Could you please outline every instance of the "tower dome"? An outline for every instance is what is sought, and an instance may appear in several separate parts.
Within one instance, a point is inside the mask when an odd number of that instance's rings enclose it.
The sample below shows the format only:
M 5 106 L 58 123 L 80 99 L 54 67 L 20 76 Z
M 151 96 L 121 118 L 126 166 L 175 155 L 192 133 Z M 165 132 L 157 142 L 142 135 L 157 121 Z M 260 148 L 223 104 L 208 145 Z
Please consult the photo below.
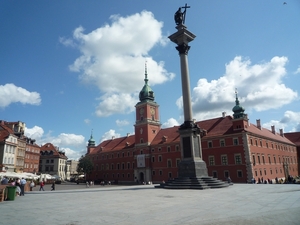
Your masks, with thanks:
M 92 132 L 90 138 L 88 141 L 88 146 L 91 147 L 95 146 L 95 140 L 93 138 Z
M 154 93 L 150 86 L 148 84 L 147 71 L 147 67 L 145 63 L 145 80 L 144 78 L 145 83 L 142 89 L 139 94 L 139 98 L 140 102 L 154 101 Z
M 234 119 L 242 118 L 244 117 L 244 113 L 245 109 L 239 104 L 238 96 L 237 95 L 237 91 L 235 92 L 236 94 L 236 104 L 233 108 L 232 110 L 234 113 L 233 115 Z

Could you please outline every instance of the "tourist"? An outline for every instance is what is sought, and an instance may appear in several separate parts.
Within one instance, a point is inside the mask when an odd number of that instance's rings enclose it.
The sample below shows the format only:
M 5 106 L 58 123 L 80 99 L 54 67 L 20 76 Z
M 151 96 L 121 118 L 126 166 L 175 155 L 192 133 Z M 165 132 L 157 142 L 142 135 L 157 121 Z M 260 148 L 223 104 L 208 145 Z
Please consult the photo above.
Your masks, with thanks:
M 51 191 L 54 191 L 55 189 L 55 182 L 54 180 L 51 186 Z
M 21 188 L 21 182 L 19 178 L 17 178 L 15 182 L 16 190 L 17 197 L 18 196 L 20 196 L 21 190 L 20 186 Z
M 21 191 L 20 196 L 24 196 L 25 193 L 24 192 L 26 181 L 23 176 L 22 179 L 20 181 L 20 187 Z
M 89 187 L 89 183 L 90 182 L 86 181 L 86 187 Z
M 7 185 L 8 183 L 8 179 L 5 175 L 1 181 L 2 186 L 3 185 Z
M 33 191 L 33 188 L 35 185 L 34 181 L 32 180 L 30 184 L 30 191 Z
M 39 191 L 43 190 L 44 192 L 44 185 L 45 185 L 44 181 L 41 181 L 40 183 L 40 187 Z

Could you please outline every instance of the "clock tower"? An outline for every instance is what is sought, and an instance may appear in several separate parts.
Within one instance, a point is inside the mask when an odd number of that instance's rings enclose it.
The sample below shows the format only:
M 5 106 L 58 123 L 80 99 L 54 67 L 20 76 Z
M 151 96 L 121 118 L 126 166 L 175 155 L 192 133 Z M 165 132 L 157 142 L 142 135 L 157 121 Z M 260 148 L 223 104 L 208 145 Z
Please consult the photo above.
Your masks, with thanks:
M 145 64 L 145 80 L 144 78 L 145 83 L 142 89 L 139 94 L 139 101 L 136 105 L 136 112 L 135 135 L 135 143 L 138 147 L 139 145 L 144 146 L 150 145 L 152 141 L 161 128 L 161 125 L 159 119 L 159 106 L 154 100 L 154 93 L 148 84 L 147 71 L 147 67 Z

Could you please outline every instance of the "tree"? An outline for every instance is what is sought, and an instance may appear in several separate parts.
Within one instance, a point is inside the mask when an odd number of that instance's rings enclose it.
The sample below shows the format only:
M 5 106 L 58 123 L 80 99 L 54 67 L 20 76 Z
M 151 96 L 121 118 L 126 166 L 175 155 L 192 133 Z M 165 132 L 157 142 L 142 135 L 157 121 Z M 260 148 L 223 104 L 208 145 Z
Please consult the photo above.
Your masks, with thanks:
M 87 174 L 91 173 L 93 171 L 94 167 L 92 162 L 90 158 L 86 156 L 81 156 L 81 158 L 79 160 L 78 167 L 77 165 L 77 170 L 78 174 L 83 173 L 86 175 Z

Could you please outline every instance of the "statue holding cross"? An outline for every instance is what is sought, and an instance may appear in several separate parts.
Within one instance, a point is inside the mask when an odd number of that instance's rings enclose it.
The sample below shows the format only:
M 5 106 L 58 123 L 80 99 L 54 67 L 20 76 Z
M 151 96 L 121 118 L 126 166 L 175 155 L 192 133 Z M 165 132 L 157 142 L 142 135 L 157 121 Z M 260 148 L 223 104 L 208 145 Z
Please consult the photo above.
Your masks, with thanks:
M 186 9 L 191 7 L 189 5 L 188 7 L 186 3 L 185 6 L 181 7 L 179 7 L 179 8 L 176 12 L 174 16 L 174 18 L 176 25 L 184 24 L 185 23 Z M 183 7 L 184 9 L 184 10 L 182 13 L 181 10 Z

